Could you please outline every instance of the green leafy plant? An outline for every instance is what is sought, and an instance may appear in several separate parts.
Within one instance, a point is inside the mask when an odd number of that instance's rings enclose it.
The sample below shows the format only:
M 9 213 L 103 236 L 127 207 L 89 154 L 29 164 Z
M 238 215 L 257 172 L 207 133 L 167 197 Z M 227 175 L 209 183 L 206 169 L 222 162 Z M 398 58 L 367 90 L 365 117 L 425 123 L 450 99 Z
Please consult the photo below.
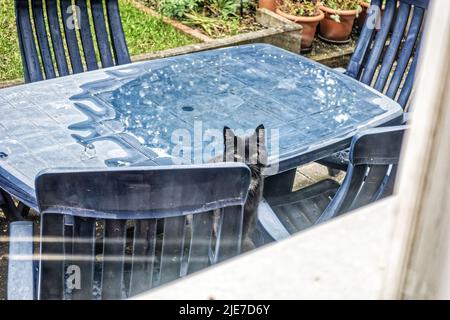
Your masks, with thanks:
M 173 18 L 193 27 L 202 29 L 208 35 L 212 37 L 220 37 L 224 35 L 234 35 L 243 32 L 258 30 L 261 27 L 256 23 L 254 18 L 257 5 L 257 0 L 161 0 L 140 0 L 145 2 L 147 5 L 156 10 L 163 15 Z
M 187 19 L 184 22 L 190 26 L 199 27 L 204 30 L 206 34 L 213 37 L 219 34 L 226 34 L 233 35 L 239 33 L 239 19 L 235 18 L 235 19 L 224 20 L 220 18 L 213 17 L 209 17 L 196 12 L 193 12 L 185 15 Z
M 362 0 L 365 2 L 370 4 L 372 1 L 373 0 Z M 386 0 L 383 0 L 382 2 L 382 6 L 385 6 L 386 2 Z
M 360 10 L 361 8 L 359 4 L 361 0 L 323 0 L 322 2 L 324 6 L 337 10 Z
M 386 0 L 383 0 L 381 3 L 381 7 L 384 8 L 385 8 L 386 4 Z M 364 0 L 364 2 L 368 2 L 366 3 L 370 4 L 372 3 L 372 0 Z
M 357 10 L 357 15 L 361 12 L 362 8 L 360 5 L 360 0 L 323 0 L 322 4 L 325 6 L 335 10 Z M 329 16 L 337 22 L 340 22 L 340 16 L 336 14 Z
M 221 17 L 225 19 L 232 16 L 236 16 L 236 14 L 240 4 L 240 2 L 236 0 L 210 0 L 208 1 L 204 1 L 207 3 L 206 6 L 211 12 L 214 16 L 216 16 Z
M 202 0 L 161 0 L 155 5 L 160 13 L 168 17 L 175 18 L 182 18 L 188 13 L 195 11 L 198 7 L 201 1 Z
M 240 0 L 145 0 L 146 3 L 155 8 L 163 15 L 173 18 L 183 18 L 188 14 L 192 15 L 195 12 L 199 13 L 200 12 L 207 16 L 220 17 L 224 19 L 235 16 L 240 6 Z
M 310 0 L 284 0 L 282 4 L 278 8 L 283 11 L 292 15 L 298 16 L 311 17 L 316 16 L 318 13 L 318 5 L 316 1 Z

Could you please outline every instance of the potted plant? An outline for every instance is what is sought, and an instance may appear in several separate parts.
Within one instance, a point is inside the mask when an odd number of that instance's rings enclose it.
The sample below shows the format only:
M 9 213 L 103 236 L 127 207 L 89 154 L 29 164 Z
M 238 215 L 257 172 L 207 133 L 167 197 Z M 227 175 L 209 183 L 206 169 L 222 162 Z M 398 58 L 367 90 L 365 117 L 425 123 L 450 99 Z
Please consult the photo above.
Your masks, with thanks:
M 280 4 L 276 10 L 276 13 L 294 22 L 303 26 L 301 45 L 303 51 L 310 51 L 312 47 L 312 43 L 316 33 L 317 27 L 321 20 L 323 20 L 325 16 L 323 12 L 319 8 L 317 1 L 311 0 L 284 0 L 282 4 Z
M 358 26 L 360 30 L 364 25 L 368 12 L 371 3 L 370 0 L 368 1 L 360 1 L 361 11 L 358 17 Z
M 269 10 L 275 12 L 277 7 L 278 2 L 280 2 L 280 0 L 259 0 L 258 5 L 259 8 L 264 8 Z
M 319 37 L 327 41 L 334 43 L 346 43 L 350 40 L 350 36 L 354 22 L 361 10 L 361 8 L 359 4 L 360 0 L 323 0 L 322 4 L 319 8 L 325 13 L 325 18 L 320 22 L 319 33 Z

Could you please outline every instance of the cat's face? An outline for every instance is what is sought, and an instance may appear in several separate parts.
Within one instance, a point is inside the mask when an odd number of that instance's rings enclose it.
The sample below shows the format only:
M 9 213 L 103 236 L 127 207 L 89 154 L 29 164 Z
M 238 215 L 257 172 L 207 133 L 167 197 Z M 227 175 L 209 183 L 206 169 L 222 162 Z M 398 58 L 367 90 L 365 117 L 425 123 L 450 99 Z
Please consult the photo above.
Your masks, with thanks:
M 233 130 L 225 126 L 223 131 L 224 141 L 224 162 L 241 162 L 250 165 L 256 165 L 262 167 L 266 166 L 267 162 L 267 152 L 265 142 L 265 129 L 263 125 L 259 125 L 252 135 L 242 137 L 236 136 Z

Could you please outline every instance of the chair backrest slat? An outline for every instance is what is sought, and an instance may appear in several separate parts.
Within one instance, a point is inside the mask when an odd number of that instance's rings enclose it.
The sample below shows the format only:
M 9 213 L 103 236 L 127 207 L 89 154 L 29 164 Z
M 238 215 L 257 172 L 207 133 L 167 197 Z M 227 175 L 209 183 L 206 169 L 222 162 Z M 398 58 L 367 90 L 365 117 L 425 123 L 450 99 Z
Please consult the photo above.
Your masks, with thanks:
M 76 23 L 75 19 L 76 13 L 76 9 L 72 5 L 72 0 L 61 0 L 60 5 L 61 15 L 64 28 L 65 37 L 70 60 L 72 68 L 72 74 L 80 73 L 84 72 L 83 64 L 81 59 L 80 50 L 76 33 Z
M 56 64 L 58 69 L 58 76 L 64 76 L 69 75 L 69 70 L 67 62 L 66 55 L 61 32 L 60 23 L 60 19 L 58 13 L 58 5 L 56 0 L 47 0 L 46 3 L 47 12 L 47 16 L 54 55 L 56 60 Z
M 216 250 L 215 257 L 215 261 L 219 262 L 230 258 L 240 253 L 240 251 L 243 222 L 243 213 L 241 209 L 237 206 L 224 208 L 221 217 L 220 222 L 221 226 L 217 238 Z
M 388 97 L 395 98 L 409 64 L 411 58 L 418 43 L 418 38 L 422 27 L 422 23 L 424 15 L 424 9 L 420 8 L 415 8 L 411 21 L 408 33 L 398 60 L 397 66 L 388 89 L 387 92 Z
M 187 273 L 189 274 L 197 271 L 202 269 L 206 267 L 210 264 L 210 252 L 212 244 L 213 233 L 214 213 L 212 212 L 193 216 L 192 227 L 192 236 L 190 249 L 189 253 L 188 268 Z
M 56 76 L 55 70 L 52 59 L 49 42 L 47 36 L 47 31 L 45 23 L 43 3 L 42 0 L 37 0 L 32 2 L 32 7 L 34 23 L 37 36 L 38 43 L 43 66 L 45 73 L 45 77 L 48 79 L 55 78 Z
M 410 6 L 406 4 L 401 3 L 398 11 L 394 27 L 395 33 L 393 33 L 390 39 L 389 45 L 386 51 L 377 80 L 374 86 L 375 89 L 383 93 L 387 80 L 388 81 L 392 68 L 397 57 L 398 51 L 402 43 L 403 37 L 409 17 L 410 13 Z
M 79 281 L 80 287 L 73 291 L 73 299 L 80 300 L 91 299 L 94 288 L 94 273 L 95 251 L 95 219 L 89 218 L 83 218 L 75 217 L 74 220 L 72 244 L 73 246 L 73 256 L 70 263 L 74 266 L 80 269 L 78 270 L 72 270 L 73 275 L 79 276 L 81 279 L 74 279 L 74 281 Z
M 241 247 L 243 212 L 250 182 L 250 170 L 244 164 L 228 163 L 199 166 L 179 166 L 75 171 L 57 170 L 41 173 L 36 180 L 36 190 L 39 206 L 43 219 L 43 239 L 49 231 L 47 224 L 48 216 L 61 218 L 52 226 L 60 228 L 57 236 L 64 245 L 58 248 L 61 253 L 59 280 L 54 279 L 55 274 L 41 270 L 39 283 L 48 283 L 49 278 L 60 282 L 66 293 L 63 297 L 75 299 L 100 297 L 94 294 L 95 283 L 101 276 L 101 299 L 118 299 L 137 294 L 156 286 L 162 284 L 239 254 Z M 79 268 L 82 275 L 81 288 L 65 289 L 63 269 L 74 265 Z M 222 212 L 220 220 L 213 233 L 216 214 Z M 44 258 L 49 249 L 43 245 L 41 252 Z M 46 293 L 41 297 L 56 297 L 54 293 Z M 94 265 L 95 260 L 103 260 L 102 265 Z M 97 243 L 103 243 L 103 249 L 99 250 Z M 51 290 L 45 286 L 42 290 Z
M 375 74 L 385 47 L 386 42 L 390 31 L 390 28 L 394 18 L 396 9 L 397 1 L 386 1 L 386 7 L 382 16 L 381 23 L 381 27 L 376 34 L 374 42 L 369 54 L 362 76 L 360 81 L 368 85 L 372 83 L 373 78 Z
M 418 56 L 417 54 L 414 58 L 412 63 L 410 67 L 410 70 L 403 85 L 403 89 L 401 91 L 398 99 L 398 103 L 402 106 L 407 106 L 410 97 L 412 92 L 415 74 L 417 66 Z
M 134 236 L 132 263 L 130 285 L 129 296 L 134 296 L 147 290 L 153 286 L 153 278 L 155 259 L 155 253 L 157 229 L 157 222 L 156 218 L 151 220 L 138 220 L 135 225 Z
M 43 80 L 43 77 L 40 64 L 32 29 L 29 8 L 29 4 L 28 0 L 16 0 L 16 21 L 18 32 L 21 36 L 19 38 L 19 42 L 25 74 L 25 81 L 30 82 Z
M 382 185 L 376 194 L 375 194 L 373 199 L 382 199 L 386 197 L 390 196 L 394 193 L 395 181 L 395 177 L 397 176 L 398 166 L 393 165 L 395 166 L 390 166 L 390 170 L 389 174 L 386 175 L 383 181 Z
M 361 207 L 367 204 L 379 200 L 373 197 L 384 193 L 379 190 L 384 187 L 384 181 L 389 168 L 389 166 L 383 165 L 379 166 L 367 166 L 367 173 L 363 176 L 363 180 L 359 182 L 359 187 L 357 190 L 353 190 L 353 197 L 348 198 L 352 200 L 348 207 L 344 207 L 340 210 L 350 211 Z
M 372 6 L 369 8 L 366 20 L 363 28 L 360 33 L 358 41 L 353 54 L 348 64 L 346 72 L 347 75 L 356 79 L 360 79 L 361 74 L 363 69 L 363 64 L 369 50 L 371 46 L 375 32 L 375 27 L 374 29 L 372 25 L 372 21 L 378 21 L 381 17 L 381 11 L 372 9 L 381 6 L 381 0 L 372 0 Z
M 91 0 L 91 8 L 94 26 L 96 34 L 97 44 L 100 55 L 102 66 L 103 68 L 110 67 L 114 65 L 110 45 L 109 38 L 105 21 L 104 9 L 103 4 L 103 0 Z
M 41 248 L 40 273 L 41 277 L 47 280 L 39 282 L 38 298 L 44 300 L 60 300 L 64 298 L 64 262 L 65 258 L 64 249 L 64 216 L 56 214 L 49 214 L 41 217 Z
M 353 55 L 349 62 L 346 74 L 368 85 L 372 86 L 379 91 L 398 101 L 402 107 L 406 108 L 411 93 L 416 68 L 412 64 L 419 51 L 419 44 L 429 0 L 383 0 L 372 0 L 368 14 Z M 380 9 L 385 2 L 384 10 Z
M 358 191 L 363 181 L 368 168 L 362 165 L 360 166 L 349 166 L 346 176 L 340 188 L 330 204 L 323 213 L 318 220 L 318 222 L 322 222 L 330 219 L 338 215 L 343 212 L 345 212 L 345 208 L 349 208 L 353 202 L 353 198 L 348 195 L 354 195 L 356 189 Z
M 161 260 L 159 273 L 160 275 L 159 284 L 163 284 L 176 279 L 180 277 L 181 273 L 181 266 L 183 251 L 183 241 L 185 237 L 185 227 L 186 221 L 184 216 L 167 218 L 164 221 L 164 227 Z
M 79 28 L 80 36 L 83 48 L 84 56 L 88 72 L 89 71 L 98 69 L 98 64 L 92 35 L 91 28 L 91 24 L 89 19 L 88 8 L 86 0 L 76 0 L 76 4 L 79 10 Z
M 121 21 L 120 13 L 118 9 L 118 4 L 117 0 L 109 0 L 106 4 L 108 18 L 112 44 L 113 52 L 114 50 L 115 61 L 117 65 L 126 64 L 131 62 L 127 46 Z
M 124 261 L 126 229 L 126 220 L 106 220 L 105 222 L 103 254 L 104 258 L 103 264 L 102 281 L 102 299 L 122 299 L 122 291 L 126 289 L 123 287 L 124 267 L 125 263 Z
M 109 67 L 131 62 L 120 17 L 118 0 L 15 0 L 17 27 L 19 42 L 23 63 L 25 82 L 32 82 L 98 69 L 100 59 L 101 67 Z M 95 35 L 91 34 L 93 28 Z

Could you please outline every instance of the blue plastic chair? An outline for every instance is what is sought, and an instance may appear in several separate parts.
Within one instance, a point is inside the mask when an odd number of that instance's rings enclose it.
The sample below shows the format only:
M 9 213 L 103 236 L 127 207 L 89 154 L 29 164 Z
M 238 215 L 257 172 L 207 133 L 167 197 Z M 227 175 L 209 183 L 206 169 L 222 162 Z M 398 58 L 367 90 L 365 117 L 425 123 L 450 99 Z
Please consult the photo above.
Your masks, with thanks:
M 372 86 L 377 90 L 384 93 L 389 97 L 396 100 L 402 107 L 406 108 L 412 91 L 422 31 L 429 0 L 386 0 L 385 8 L 381 18 L 381 25 L 379 30 L 373 27 L 373 22 L 379 19 L 380 11 L 374 8 L 381 8 L 382 0 L 372 0 L 367 19 L 361 33 L 354 53 L 347 68 L 346 74 L 368 85 Z M 392 78 L 389 76 L 393 72 Z
M 90 9 L 87 0 L 76 0 L 74 7 L 71 0 L 15 0 L 16 18 L 25 79 L 27 83 L 98 69 L 100 64 L 96 57 L 98 52 L 102 68 L 129 63 L 130 58 L 122 26 L 118 4 L 117 0 L 90 0 Z M 92 34 L 91 30 L 94 30 L 95 42 Z M 48 39 L 47 27 L 51 38 Z M 94 23 L 92 28 L 90 20 Z
M 284 195 L 266 198 L 268 205 L 262 205 L 259 210 L 260 218 L 260 231 L 258 244 L 279 239 L 319 223 L 327 221 L 333 218 L 383 198 L 392 194 L 394 186 L 401 148 L 406 126 L 378 128 L 368 130 L 354 137 L 351 144 L 350 153 L 350 160 L 345 178 L 341 186 L 333 180 L 325 180 L 303 189 Z
M 366 20 L 358 40 L 354 53 L 351 58 L 345 74 L 366 84 L 385 94 L 396 101 L 406 110 L 413 88 L 415 74 L 419 55 L 420 42 L 429 0 L 386 0 L 384 12 L 381 17 L 381 7 L 383 0 L 372 0 Z M 283 195 L 291 192 L 297 169 L 293 169 L 267 179 L 265 187 L 265 195 Z M 346 171 L 349 163 L 349 150 L 345 149 L 316 162 L 328 167 L 331 175 L 335 175 L 335 170 Z M 399 125 L 407 121 L 406 113 L 404 119 L 397 119 L 393 122 L 385 126 Z
M 89 9 L 87 0 L 76 0 L 74 7 L 71 0 L 15 0 L 16 21 L 25 79 L 26 83 L 99 69 L 98 55 L 100 59 L 101 67 L 110 67 L 116 65 L 126 64 L 131 62 L 122 26 L 118 4 L 117 0 L 90 0 Z M 27 215 L 30 209 L 22 203 L 16 205 L 11 196 L 0 189 L 0 207 L 9 220 L 20 220 Z M 49 31 L 50 39 L 48 38 L 47 27 Z M 93 37 L 92 30 L 94 30 L 95 42 Z M 104 12 L 104 6 L 106 10 L 106 16 Z M 90 22 L 93 21 L 93 29 Z
M 234 163 L 197 166 L 175 166 L 144 168 L 131 168 L 95 171 L 91 170 L 79 171 L 54 170 L 41 173 L 36 180 L 36 188 L 41 217 L 40 258 L 37 266 L 31 259 L 33 252 L 33 223 L 21 221 L 10 223 L 10 251 L 8 277 L 8 299 L 117 299 L 129 297 L 164 283 L 168 282 L 239 254 L 241 247 L 243 208 L 247 197 L 251 173 L 246 165 Z
M 382 0 L 371 0 L 371 6 L 353 55 L 350 60 L 345 74 L 362 82 L 385 94 L 396 101 L 406 110 L 412 93 L 419 54 L 420 42 L 429 0 L 386 0 L 384 11 L 380 20 Z M 348 164 L 348 150 L 335 154 L 317 162 L 330 168 L 345 171 Z M 380 21 L 380 26 L 379 30 L 373 27 Z

